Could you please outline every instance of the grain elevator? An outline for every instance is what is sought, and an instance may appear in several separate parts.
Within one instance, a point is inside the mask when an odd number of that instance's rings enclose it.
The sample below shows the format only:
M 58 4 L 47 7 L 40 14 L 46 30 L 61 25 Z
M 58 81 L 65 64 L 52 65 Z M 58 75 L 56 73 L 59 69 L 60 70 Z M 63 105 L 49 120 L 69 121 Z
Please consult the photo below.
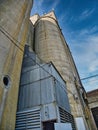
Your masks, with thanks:
M 30 18 L 30 12 L 33 4 L 33 0 L 1 0 L 0 3 L 0 130 L 61 130 L 96 130 L 93 120 L 93 118 L 90 112 L 86 95 L 86 93 L 83 87 L 76 67 L 69 48 L 65 40 L 62 32 L 60 28 L 56 17 L 54 11 L 52 11 L 42 16 L 36 14 Z

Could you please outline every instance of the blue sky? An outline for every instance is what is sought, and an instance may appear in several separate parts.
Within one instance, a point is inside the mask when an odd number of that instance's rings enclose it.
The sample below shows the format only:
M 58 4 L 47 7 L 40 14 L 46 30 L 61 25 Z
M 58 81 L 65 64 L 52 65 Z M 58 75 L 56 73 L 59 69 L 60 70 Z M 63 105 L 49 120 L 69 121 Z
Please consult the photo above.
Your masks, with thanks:
M 69 45 L 71 51 L 77 67 L 80 77 L 82 78 L 97 74 L 98 74 L 98 31 L 98 0 L 34 0 L 33 9 L 32 7 L 31 15 L 38 13 L 41 15 L 42 15 L 51 11 L 52 10 L 54 10 L 60 26 L 64 35 L 68 45 Z M 98 77 L 96 77 L 83 81 L 82 82 L 84 87 L 86 91 L 90 91 L 98 88 Z

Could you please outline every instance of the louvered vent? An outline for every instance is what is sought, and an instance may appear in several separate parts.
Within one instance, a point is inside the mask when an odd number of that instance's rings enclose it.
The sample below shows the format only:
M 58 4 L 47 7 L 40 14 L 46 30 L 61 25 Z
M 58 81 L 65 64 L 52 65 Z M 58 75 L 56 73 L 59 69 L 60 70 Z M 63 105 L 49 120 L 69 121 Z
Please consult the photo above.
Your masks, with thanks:
M 40 109 L 33 109 L 31 110 L 24 111 L 18 112 L 17 111 L 16 120 L 16 129 L 14 130 L 40 130 L 41 128 L 40 113 Z
M 72 115 L 63 109 L 59 107 L 60 117 L 61 123 L 66 123 L 67 122 L 72 124 L 72 126 L 73 130 L 76 130 L 75 125 L 74 119 Z

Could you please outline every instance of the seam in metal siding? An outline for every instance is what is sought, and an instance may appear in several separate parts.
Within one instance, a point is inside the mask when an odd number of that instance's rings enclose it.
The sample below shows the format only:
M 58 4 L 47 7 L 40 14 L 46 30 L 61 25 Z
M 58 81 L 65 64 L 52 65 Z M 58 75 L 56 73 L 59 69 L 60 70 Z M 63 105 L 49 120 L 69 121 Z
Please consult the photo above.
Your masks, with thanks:
M 29 110 L 18 112 L 17 111 L 16 120 L 16 126 L 15 130 L 30 130 L 28 129 L 36 130 L 34 129 L 39 130 L 41 130 L 41 125 L 40 112 L 40 108 L 35 109 Z

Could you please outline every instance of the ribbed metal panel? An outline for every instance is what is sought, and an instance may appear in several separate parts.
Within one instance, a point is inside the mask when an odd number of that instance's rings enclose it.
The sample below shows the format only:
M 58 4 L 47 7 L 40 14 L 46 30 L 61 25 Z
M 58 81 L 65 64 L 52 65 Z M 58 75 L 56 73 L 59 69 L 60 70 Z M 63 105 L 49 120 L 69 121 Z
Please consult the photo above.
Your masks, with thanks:
M 59 107 L 60 119 L 61 123 L 67 123 L 65 122 L 71 123 L 73 130 L 76 130 L 75 125 L 74 119 L 72 115 L 63 109 Z
M 38 106 L 42 104 L 45 104 L 50 103 L 55 101 L 54 88 L 54 78 L 52 77 L 48 77 L 48 78 L 34 82 L 30 84 L 25 85 L 21 87 L 20 88 L 19 98 L 18 105 L 18 111 L 20 111 L 29 108 L 27 109 Z
M 57 104 L 61 107 L 63 107 L 66 111 L 70 112 L 70 108 L 69 104 L 68 99 L 66 88 L 66 84 L 65 83 L 59 74 L 56 70 L 54 66 L 50 63 L 48 64 L 40 64 L 40 66 L 37 65 L 29 67 L 25 67 L 22 71 L 21 79 L 20 83 L 19 96 L 18 107 L 18 111 L 24 110 L 28 108 L 38 106 L 42 104 L 45 104 L 53 102 L 57 100 Z
M 15 130 L 41 130 L 41 125 L 40 112 L 40 108 L 36 108 L 38 109 L 34 109 L 25 111 L 17 112 L 16 119 L 16 126 Z
M 56 94 L 56 99 L 58 106 L 62 108 L 70 113 L 71 111 L 70 112 L 70 107 L 68 99 L 67 91 L 66 90 L 66 86 L 60 83 L 59 81 L 55 80 Z
M 33 51 L 30 52 L 29 49 L 30 49 L 28 45 L 25 45 L 25 49 L 23 61 L 22 66 L 23 69 L 27 67 L 33 66 L 37 64 L 36 63 L 35 60 L 36 62 L 36 57 L 37 57 Z
M 47 64 L 40 64 L 40 66 L 36 65 L 35 66 L 27 67 L 23 68 L 22 71 L 20 85 L 23 85 L 28 84 L 32 82 L 39 81 L 37 80 L 43 79 L 50 76 L 51 75 L 54 77 L 60 82 L 64 85 L 65 85 L 65 83 L 55 68 L 51 63 Z

